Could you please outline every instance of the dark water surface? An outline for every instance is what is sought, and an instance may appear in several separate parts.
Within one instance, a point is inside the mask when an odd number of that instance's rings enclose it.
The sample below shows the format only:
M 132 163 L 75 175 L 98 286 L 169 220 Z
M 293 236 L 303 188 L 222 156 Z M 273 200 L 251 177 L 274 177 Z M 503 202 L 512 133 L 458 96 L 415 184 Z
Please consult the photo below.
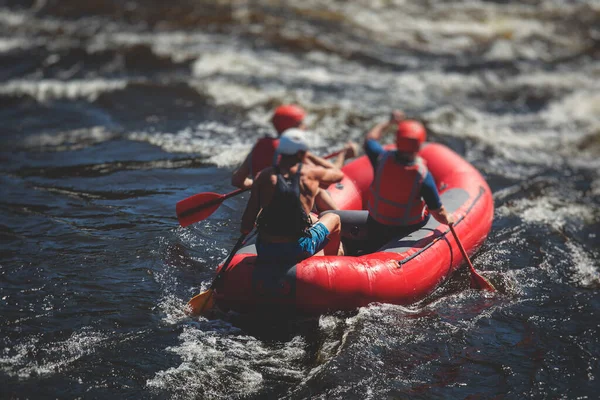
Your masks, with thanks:
M 600 7 L 597 1 L 302 1 L 154 1 L 0 0 L 0 394 L 0 398 L 315 399 L 495 398 L 598 399 L 600 372 L 600 262 Z M 351 312 L 280 321 L 228 313 L 210 319 L 185 317 L 182 305 L 210 284 L 216 267 L 235 243 L 246 196 L 229 199 L 211 217 L 186 229 L 178 227 L 174 203 L 198 192 L 230 193 L 229 175 L 256 139 L 271 130 L 268 120 L 275 105 L 296 101 L 308 110 L 314 148 L 323 155 L 337 149 L 348 139 L 360 141 L 367 129 L 397 107 L 427 122 L 432 140 L 451 146 L 479 169 L 493 188 L 496 210 L 492 232 L 472 261 L 501 291 L 495 295 L 468 289 L 468 273 L 463 269 L 429 299 L 408 308 L 377 303 Z

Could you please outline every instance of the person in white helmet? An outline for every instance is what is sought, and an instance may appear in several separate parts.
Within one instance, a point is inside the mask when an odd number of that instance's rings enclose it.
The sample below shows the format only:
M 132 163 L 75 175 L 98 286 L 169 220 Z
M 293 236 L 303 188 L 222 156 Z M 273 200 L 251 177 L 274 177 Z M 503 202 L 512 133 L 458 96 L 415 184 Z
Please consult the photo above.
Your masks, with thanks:
M 271 120 L 278 136 L 265 136 L 257 141 L 240 166 L 233 172 L 231 180 L 232 185 L 241 188 L 250 188 L 256 175 L 262 170 L 276 163 L 278 155 L 277 150 L 281 135 L 288 130 L 296 129 L 305 130 L 304 120 L 307 113 L 300 107 L 292 104 L 286 104 L 276 108 Z M 348 142 L 341 153 L 331 162 L 308 151 L 304 161 L 327 169 L 336 168 L 341 169 L 346 159 L 356 156 L 358 149 L 356 143 Z M 325 188 L 321 188 L 315 199 L 316 206 L 315 211 L 320 212 L 331 210 L 338 210 L 337 206 Z
M 329 184 L 341 181 L 344 176 L 340 169 L 318 166 L 304 162 L 309 148 L 301 130 L 288 130 L 281 137 L 278 149 L 280 156 L 278 163 L 263 170 L 253 182 L 251 194 L 242 218 L 241 233 L 248 234 L 256 225 L 258 234 L 256 245 L 259 262 L 294 263 L 314 255 L 344 255 L 340 239 L 341 223 L 338 215 L 330 213 L 319 219 L 310 216 L 321 183 Z

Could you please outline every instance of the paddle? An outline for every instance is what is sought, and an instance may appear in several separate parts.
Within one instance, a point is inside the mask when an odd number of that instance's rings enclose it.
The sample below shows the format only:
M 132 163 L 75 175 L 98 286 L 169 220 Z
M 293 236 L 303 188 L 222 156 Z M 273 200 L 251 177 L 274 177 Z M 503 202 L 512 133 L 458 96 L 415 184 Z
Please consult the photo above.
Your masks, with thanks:
M 496 291 L 495 287 L 491 283 L 491 282 L 482 276 L 476 271 L 467 254 L 453 226 L 452 223 L 449 227 L 454 237 L 463 256 L 467 262 L 469 267 L 471 280 L 470 279 L 471 288 L 490 291 L 494 292 Z
M 184 227 L 203 220 L 207 218 L 219 208 L 219 207 L 225 200 L 238 195 L 250 189 L 239 189 L 224 195 L 211 192 L 200 193 L 189 197 L 176 203 L 176 212 L 178 220 L 181 226 Z M 342 149 L 323 157 L 326 159 L 332 158 L 338 155 L 346 149 Z
M 239 189 L 224 195 L 210 192 L 200 193 L 177 202 L 176 207 L 177 218 L 181 226 L 184 227 L 194 223 L 205 219 L 215 212 L 217 208 L 221 205 L 223 201 L 249 190 L 249 188 L 244 189 Z
M 188 308 L 185 310 L 188 315 L 196 316 L 212 309 L 214 305 L 213 292 L 218 281 L 223 275 L 235 254 L 243 245 L 246 234 L 242 234 L 239 238 L 222 267 L 219 273 L 214 279 L 209 289 L 193 297 L 188 303 Z

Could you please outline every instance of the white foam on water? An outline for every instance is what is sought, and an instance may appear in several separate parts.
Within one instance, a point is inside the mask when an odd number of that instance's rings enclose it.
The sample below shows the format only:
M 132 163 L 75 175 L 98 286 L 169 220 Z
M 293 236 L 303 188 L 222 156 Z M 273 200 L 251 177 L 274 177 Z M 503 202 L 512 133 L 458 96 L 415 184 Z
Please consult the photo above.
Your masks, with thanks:
M 118 28 L 118 22 L 94 17 L 84 17 L 77 20 L 57 18 L 46 15 L 41 16 L 35 12 L 44 7 L 44 1 L 38 1 L 35 6 L 28 10 L 20 12 L 9 11 L 5 9 L 0 8 L 0 24 L 4 24 L 13 28 L 20 29 L 24 28 L 28 33 L 39 34 L 41 37 L 47 35 L 56 37 L 45 42 L 48 48 L 53 48 L 56 41 L 62 41 L 55 36 L 66 38 L 69 36 L 79 36 L 77 33 L 94 31 L 95 34 L 98 30 L 116 31 Z M 67 39 L 67 42 L 76 43 L 71 39 Z
M 515 5 L 509 8 L 488 4 L 468 2 L 445 3 L 441 4 L 432 3 L 422 4 L 415 2 L 394 2 L 396 6 L 374 2 L 369 4 L 349 5 L 340 9 L 348 20 L 368 32 L 375 32 L 379 38 L 389 43 L 401 43 L 433 53 L 456 53 L 471 50 L 476 43 L 491 42 L 497 38 L 510 38 L 516 42 L 546 34 L 548 28 L 534 19 L 520 16 L 518 14 L 528 15 L 534 8 Z
M 240 330 L 221 320 L 209 321 L 203 319 L 191 326 L 184 326 L 179 345 L 166 348 L 165 350 L 178 355 L 182 361 L 180 365 L 159 372 L 145 383 L 151 389 L 165 390 L 170 393 L 176 393 L 178 398 L 196 398 L 200 394 L 208 398 L 231 398 L 258 392 L 263 386 L 265 373 L 278 375 L 285 379 L 298 379 L 302 372 L 296 365 L 304 357 L 303 340 L 296 338 L 286 343 L 280 348 L 269 348 L 254 337 L 243 335 Z
M 581 156 L 586 156 L 577 149 L 581 140 L 597 131 L 600 127 L 596 109 L 597 95 L 586 90 L 551 104 L 549 108 L 534 113 L 522 114 L 504 114 L 500 115 L 481 111 L 474 108 L 465 108 L 459 109 L 449 106 L 440 107 L 424 115 L 431 129 L 436 133 L 449 136 L 474 139 L 481 143 L 490 145 L 506 161 L 512 161 L 516 164 L 543 165 L 550 166 L 556 164 L 556 155 L 569 156 L 575 153 Z M 577 106 L 585 102 L 585 106 Z M 579 111 L 570 112 L 575 109 Z
M 117 134 L 108 130 L 103 126 L 97 126 L 93 127 L 61 132 L 35 134 L 27 136 L 23 141 L 23 145 L 28 148 L 34 148 L 57 147 L 67 146 L 70 148 L 80 148 L 100 143 L 114 139 Z
M 219 153 L 212 155 L 214 156 L 209 157 L 208 162 L 212 163 L 218 166 L 223 168 L 236 166 L 241 164 L 248 153 L 253 147 L 241 144 L 238 144 L 233 146 L 229 146 L 224 149 Z
M 379 42 L 396 44 L 439 54 L 456 54 L 470 52 L 480 44 L 489 44 L 489 48 L 484 55 L 485 59 L 502 61 L 521 59 L 536 59 L 550 56 L 554 53 L 575 54 L 585 49 L 580 44 L 574 43 L 566 34 L 557 34 L 556 25 L 562 21 L 554 22 L 551 16 L 556 15 L 575 14 L 581 4 L 567 5 L 562 2 L 545 2 L 541 5 L 533 5 L 512 3 L 510 6 L 470 1 L 447 3 L 427 3 L 396 1 L 394 2 L 357 2 L 332 6 L 348 20 L 369 34 L 376 36 Z M 542 13 L 547 17 L 542 21 L 535 17 Z M 587 7 L 595 7 L 592 1 Z
M 595 196 L 600 196 L 600 179 L 595 179 L 591 184 L 591 194 Z M 593 166 L 592 164 L 592 168 L 596 167 L 596 170 L 600 170 L 600 160 L 596 160 L 598 161 Z
M 0 95 L 9 95 L 20 96 L 27 95 L 32 97 L 41 102 L 58 99 L 76 99 L 81 98 L 90 101 L 94 101 L 97 97 L 103 93 L 115 91 L 124 89 L 127 85 L 127 81 L 118 79 L 114 80 L 100 79 L 60 81 L 62 80 L 47 79 L 35 81 L 15 80 L 0 84 Z
M 218 78 L 208 80 L 191 82 L 190 85 L 200 93 L 210 96 L 216 105 L 221 106 L 230 104 L 247 108 L 251 108 L 267 102 L 273 98 L 281 97 L 285 95 L 285 90 L 282 88 L 277 89 L 273 92 L 269 92 L 241 84 L 235 83 L 225 78 L 216 77 Z
M 159 147 L 169 153 L 194 153 L 206 158 L 206 162 L 214 164 L 220 167 L 232 167 L 240 164 L 252 148 L 256 140 L 266 132 L 272 130 L 269 123 L 263 117 L 261 123 L 265 124 L 264 128 L 258 129 L 254 126 L 241 128 L 232 126 L 228 126 L 216 121 L 205 121 L 192 128 L 186 128 L 175 133 L 155 132 L 131 132 L 124 135 L 129 140 L 145 142 Z M 311 131 L 306 132 L 307 141 L 312 148 L 318 148 L 324 145 L 324 140 L 318 133 Z
M 207 160 L 211 163 L 215 164 L 220 167 L 231 167 L 239 165 L 244 160 L 246 156 L 251 150 L 254 142 L 250 143 L 245 142 L 243 143 L 234 143 L 222 148 L 219 152 L 215 153 Z M 318 134 L 312 131 L 306 131 L 306 140 L 309 145 L 309 148 L 317 148 L 323 145 L 323 140 Z
M 192 69 L 193 76 L 198 77 L 206 77 L 218 74 L 224 74 L 248 76 L 248 75 L 265 77 L 272 76 L 276 76 L 279 72 L 279 68 L 268 60 L 262 60 L 251 54 L 233 50 L 229 51 L 210 53 L 203 55 L 194 62 Z
M 505 217 L 512 215 L 519 215 L 526 223 L 547 225 L 558 231 L 562 231 L 565 225 L 571 220 L 589 221 L 592 217 L 593 209 L 586 205 L 580 204 L 573 204 L 564 199 L 558 197 L 542 196 L 534 199 L 524 198 L 514 200 L 508 205 L 502 205 L 496 209 L 498 216 Z
M 198 32 L 186 32 L 182 31 L 164 32 L 140 32 L 118 31 L 119 32 L 101 33 L 95 36 L 87 46 L 87 50 L 92 53 L 113 49 L 120 49 L 126 46 L 147 45 L 157 56 L 169 57 L 175 62 L 181 62 L 195 59 L 205 52 L 209 49 L 213 49 L 228 45 L 221 40 L 217 36 Z
M 9 27 L 17 27 L 23 25 L 28 17 L 29 16 L 25 13 L 10 11 L 4 8 L 0 8 L 0 23 Z
M 75 332 L 66 340 L 61 342 L 45 343 L 36 336 L 25 338 L 20 343 L 14 344 L 9 348 L 4 348 L 0 356 L 0 369 L 8 375 L 25 379 L 33 377 L 60 374 L 73 363 L 82 357 L 93 353 L 107 340 L 106 336 L 85 327 L 79 331 Z
M 504 88 L 510 89 L 510 91 L 521 91 L 526 93 L 537 88 L 558 94 L 562 92 L 574 92 L 578 90 L 589 90 L 590 87 L 598 86 L 597 80 L 588 75 L 573 71 L 555 71 L 551 72 L 543 71 L 532 71 L 532 72 L 520 74 L 508 80 L 498 80 L 496 85 L 500 91 Z
M 552 103 L 549 107 L 543 114 L 544 119 L 548 121 L 551 126 L 571 126 L 575 123 L 587 124 L 590 131 L 600 131 L 600 83 L 598 79 L 593 80 L 581 78 L 581 90 L 576 91 Z M 575 79 L 569 80 L 566 76 L 564 80 L 572 84 Z M 572 133 L 576 133 L 575 128 Z
M 467 75 L 458 73 L 450 73 L 439 70 L 407 71 L 401 74 L 377 71 L 377 79 L 372 79 L 373 72 L 347 63 L 346 68 L 341 70 L 317 65 L 298 69 L 302 73 L 291 75 L 285 71 L 285 61 L 278 65 L 270 60 L 257 60 L 254 55 L 242 55 L 241 65 L 251 66 L 245 73 L 268 77 L 273 75 L 273 67 L 277 65 L 279 84 L 273 84 L 249 91 L 241 83 L 228 87 L 223 101 L 234 103 L 240 101 L 246 106 L 263 102 L 267 98 L 281 98 L 285 90 L 285 82 L 302 80 L 308 85 L 323 83 L 328 84 L 342 83 L 349 88 L 344 94 L 324 98 L 322 93 L 318 103 L 314 92 L 293 91 L 297 97 L 317 108 L 332 106 L 343 96 L 345 108 L 358 110 L 362 113 L 381 112 L 377 105 L 384 105 L 390 109 L 399 103 L 404 108 L 430 108 L 429 121 L 436 130 L 451 136 L 471 138 L 494 147 L 509 160 L 550 166 L 555 160 L 553 153 L 559 151 L 567 154 L 582 138 L 598 129 L 598 83 L 584 72 L 537 72 L 525 73 L 508 80 L 498 77 L 494 72 Z M 474 93 L 485 93 L 491 91 L 526 94 L 539 89 L 556 94 L 557 100 L 551 102 L 549 106 L 539 111 L 521 114 L 498 114 L 473 108 L 465 109 L 460 99 L 469 97 Z M 238 57 L 237 53 L 214 58 L 202 71 L 207 74 L 214 73 L 216 64 L 222 73 L 236 73 L 239 66 L 229 67 Z M 451 126 L 435 119 L 438 112 L 454 114 Z M 328 59 L 315 52 L 306 58 L 327 64 Z M 215 84 L 207 89 L 216 100 L 220 94 Z M 457 97 L 456 107 L 443 104 L 453 97 Z M 376 105 L 372 110 L 365 108 L 364 104 Z M 566 97 L 562 96 L 562 92 L 572 92 Z M 247 96 L 250 101 L 238 100 Z M 296 61 L 306 63 L 306 59 Z M 346 73 L 349 68 L 353 73 Z
M 373 111 L 365 108 L 364 104 L 386 104 L 390 109 L 397 104 L 401 104 L 406 108 L 430 108 L 428 120 L 437 131 L 451 136 L 472 138 L 497 148 L 499 153 L 513 161 L 524 161 L 542 165 L 551 165 L 554 161 L 552 153 L 563 148 L 572 148 L 583 137 L 597 129 L 597 91 L 591 89 L 599 84 L 583 73 L 541 72 L 526 73 L 509 80 L 500 79 L 493 73 L 466 75 L 435 70 L 407 72 L 400 74 L 377 71 L 378 76 L 376 80 L 370 78 L 374 72 L 348 64 L 344 70 L 328 69 L 318 65 L 311 68 L 300 68 L 302 74 L 287 75 L 284 67 L 289 58 L 279 56 L 284 62 L 277 66 L 279 83 L 250 89 L 241 84 L 225 84 L 226 92 L 220 92 L 221 81 L 214 80 L 196 87 L 206 92 L 218 102 L 243 105 L 247 107 L 263 103 L 270 98 L 283 98 L 285 91 L 285 81 L 299 79 L 309 84 L 342 82 L 345 87 L 355 88 L 342 95 L 344 99 L 344 108 L 360 110 L 363 114 Z M 444 96 L 468 97 L 473 93 L 497 90 L 511 93 L 521 91 L 525 93 L 542 87 L 551 93 L 556 93 L 559 100 L 551 103 L 549 107 L 538 112 L 500 115 L 471 108 L 467 109 L 444 105 Z M 199 75 L 215 73 L 219 67 L 219 73 L 237 73 L 239 66 L 235 64 L 237 56 L 242 58 L 240 65 L 251 66 L 244 74 L 250 73 L 260 76 L 272 76 L 275 63 L 257 59 L 253 54 L 240 56 L 236 53 L 207 58 L 212 61 L 205 64 L 197 62 L 196 67 L 202 70 Z M 298 91 L 292 92 L 306 104 L 312 104 L 316 109 L 331 106 L 339 102 L 339 95 L 329 99 L 321 98 L 316 104 L 315 93 Z M 451 126 L 445 121 L 436 121 L 436 114 L 453 113 Z M 329 58 L 313 51 L 308 58 L 325 64 Z M 574 93 L 566 98 L 561 98 L 560 93 L 567 91 Z M 573 123 L 580 123 L 581 129 L 573 130 Z M 324 137 L 335 127 L 327 127 Z M 346 73 L 349 68 L 353 73 Z
M 30 47 L 27 40 L 23 38 L 4 38 L 0 37 L 0 53 L 6 53 L 11 51 L 15 49 L 22 49 Z
M 375 85 L 376 81 L 364 81 L 364 75 L 368 70 L 356 63 L 340 60 L 338 56 L 317 51 L 312 51 L 300 56 L 270 51 L 252 52 L 233 48 L 229 50 L 211 50 L 201 55 L 193 64 L 192 73 L 196 78 L 214 77 L 220 75 L 231 81 L 231 76 L 263 78 L 273 78 L 273 81 L 265 81 L 260 89 L 268 91 L 274 90 L 281 91 L 281 84 L 304 82 L 313 85 L 324 85 L 338 83 L 349 83 Z M 363 71 L 362 77 L 356 75 L 357 71 Z M 355 73 L 347 73 L 350 68 Z
M 458 109 L 451 106 L 444 106 L 425 114 L 425 118 L 429 123 L 430 127 L 437 133 L 456 137 L 476 139 L 480 142 L 493 145 L 500 151 L 506 150 L 504 155 L 510 157 L 510 152 L 526 149 L 537 148 L 547 148 L 549 139 L 554 138 L 555 143 L 560 136 L 558 132 L 550 129 L 540 129 L 534 132 L 521 131 L 518 126 L 527 126 L 540 120 L 536 116 L 528 115 L 500 115 L 483 112 L 474 108 L 464 108 Z
M 225 125 L 216 121 L 205 121 L 192 128 L 186 128 L 175 133 L 155 132 L 131 132 L 125 135 L 129 140 L 146 142 L 159 147 L 167 152 L 174 153 L 196 153 L 209 159 L 213 157 L 219 157 L 220 153 L 226 148 L 235 150 L 230 154 L 237 154 L 235 162 L 241 162 L 242 158 L 250 148 L 250 143 L 242 143 L 237 135 L 237 128 Z
M 573 268 L 575 273 L 573 280 L 578 284 L 584 287 L 592 288 L 596 288 L 600 287 L 600 265 L 598 262 L 598 258 L 588 252 L 577 243 L 571 240 L 565 244 L 571 253 L 571 259 L 574 263 Z

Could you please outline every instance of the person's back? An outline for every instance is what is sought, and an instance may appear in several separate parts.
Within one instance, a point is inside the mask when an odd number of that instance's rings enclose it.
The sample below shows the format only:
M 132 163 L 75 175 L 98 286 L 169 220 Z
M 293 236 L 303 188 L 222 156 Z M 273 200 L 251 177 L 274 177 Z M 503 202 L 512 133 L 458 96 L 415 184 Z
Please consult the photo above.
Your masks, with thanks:
M 259 232 L 264 238 L 281 240 L 285 239 L 294 240 L 305 234 L 306 230 L 312 223 L 311 219 L 306 210 L 305 204 L 314 201 L 314 191 L 306 175 L 302 170 L 304 165 L 300 163 L 293 165 L 289 168 L 285 163 L 268 168 L 257 180 L 260 187 L 259 201 L 262 211 L 258 217 L 256 222 Z M 304 188 L 304 193 L 300 191 L 301 181 Z
M 303 163 L 307 148 L 306 143 L 298 132 L 291 132 L 289 136 L 283 135 L 279 150 L 281 157 L 279 164 L 262 171 L 253 183 L 251 195 L 242 219 L 241 231 L 246 234 L 257 224 L 258 235 L 257 248 L 259 260 L 285 260 L 298 261 L 314 254 L 341 254 L 339 238 L 340 222 L 338 215 L 327 215 L 315 222 L 315 216 L 311 219 L 310 214 L 321 183 L 330 183 L 339 182 L 343 177 L 343 173 L 337 169 L 326 169 L 322 167 Z
M 454 221 L 442 205 L 436 185 L 424 162 L 417 154 L 426 137 L 425 129 L 422 124 L 416 121 L 406 120 L 401 112 L 395 112 L 389 121 L 377 125 L 369 131 L 365 139 L 365 150 L 374 169 L 374 180 L 369 190 L 367 206 L 369 213 L 367 222 L 369 234 L 368 250 L 373 251 L 394 237 L 402 237 L 424 226 L 432 215 L 441 223 L 450 224 Z M 397 150 L 385 151 L 378 142 L 386 128 L 397 123 L 396 142 Z

